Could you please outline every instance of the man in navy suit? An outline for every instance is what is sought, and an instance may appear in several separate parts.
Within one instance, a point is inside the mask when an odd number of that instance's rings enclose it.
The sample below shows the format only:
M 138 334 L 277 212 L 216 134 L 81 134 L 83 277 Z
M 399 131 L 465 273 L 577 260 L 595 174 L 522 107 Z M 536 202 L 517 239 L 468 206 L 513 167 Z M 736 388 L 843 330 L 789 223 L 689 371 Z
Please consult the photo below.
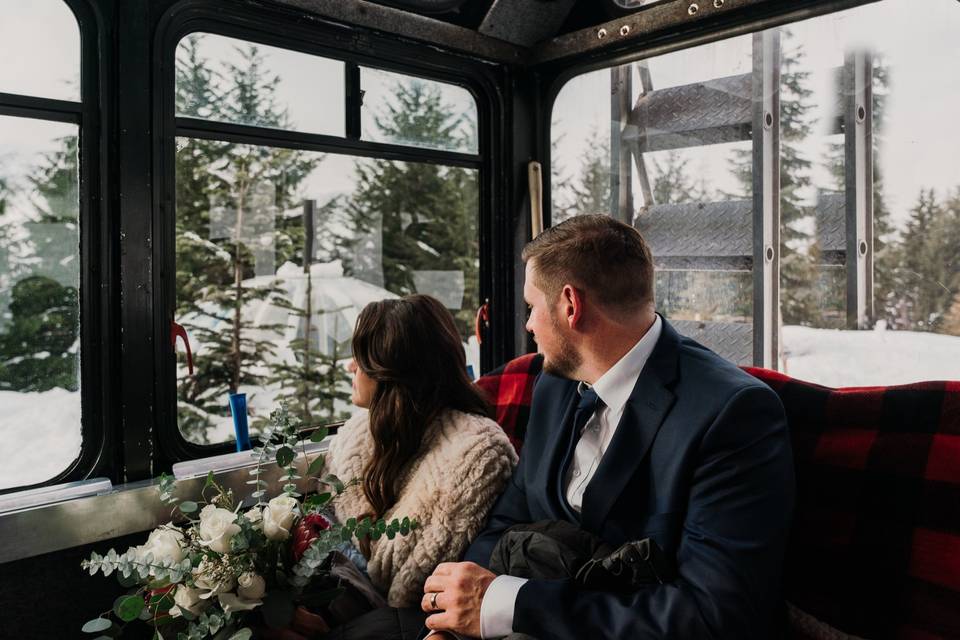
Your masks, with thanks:
M 605 215 L 579 216 L 545 231 L 525 248 L 525 299 L 531 311 L 525 328 L 532 333 L 544 357 L 544 372 L 536 384 L 523 450 L 514 477 L 492 511 L 487 527 L 467 551 L 464 562 L 441 564 L 427 580 L 422 604 L 429 629 L 491 639 L 519 632 L 543 640 L 597 638 L 768 638 L 774 635 L 779 611 L 781 570 L 794 500 L 792 456 L 783 408 L 772 390 L 699 344 L 679 335 L 654 309 L 653 266 L 650 252 L 638 231 Z M 615 545 L 650 537 L 675 561 L 679 577 L 671 583 L 646 587 L 629 594 L 581 590 L 570 580 L 527 580 L 495 575 L 485 568 L 500 536 L 512 525 L 543 520 L 567 520 Z

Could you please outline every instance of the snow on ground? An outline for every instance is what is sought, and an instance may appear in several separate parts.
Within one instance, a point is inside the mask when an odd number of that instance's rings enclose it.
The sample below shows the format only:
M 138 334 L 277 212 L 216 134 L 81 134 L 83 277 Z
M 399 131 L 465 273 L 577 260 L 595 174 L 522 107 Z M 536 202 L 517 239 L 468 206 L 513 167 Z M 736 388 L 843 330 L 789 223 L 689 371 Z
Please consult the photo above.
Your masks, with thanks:
M 0 489 L 36 483 L 45 481 L 65 470 L 79 455 L 81 442 L 80 419 L 80 394 L 57 388 L 44 392 L 23 393 L 0 390 L 0 474 Z
M 851 386 L 881 386 L 929 380 L 960 380 L 960 337 L 927 333 L 878 329 L 867 331 L 853 331 L 818 329 L 796 326 L 784 326 L 781 335 L 782 358 L 781 371 L 792 377 L 832 387 Z
M 793 377 L 829 386 L 862 386 L 899 384 L 924 380 L 960 380 L 960 337 L 901 331 L 846 331 L 787 326 L 782 331 L 783 371 Z M 54 389 L 43 393 L 0 392 L 0 489 L 45 481 L 66 469 L 80 452 L 80 394 Z M 269 414 L 271 390 L 244 389 L 250 394 L 252 411 L 261 415 Z M 225 417 L 211 436 L 212 442 L 232 439 L 232 421 Z M 469 359 L 476 364 L 478 354 L 475 340 L 471 339 L 467 348 Z

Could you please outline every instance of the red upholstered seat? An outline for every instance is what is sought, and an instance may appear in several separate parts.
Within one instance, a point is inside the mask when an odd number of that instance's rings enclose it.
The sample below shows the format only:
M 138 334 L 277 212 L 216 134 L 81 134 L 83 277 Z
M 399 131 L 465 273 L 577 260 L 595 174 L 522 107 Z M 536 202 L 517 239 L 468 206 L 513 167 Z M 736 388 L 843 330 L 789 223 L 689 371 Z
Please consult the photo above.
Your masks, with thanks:
M 770 385 L 784 403 L 793 442 L 797 477 L 797 507 L 785 568 L 785 595 L 797 608 L 839 630 L 867 638 L 960 638 L 960 382 L 928 382 L 901 386 L 833 389 L 799 381 L 769 370 L 748 367 L 744 370 Z M 496 418 L 519 451 L 529 413 L 533 384 L 542 367 L 542 358 L 530 353 L 477 380 L 496 406 Z

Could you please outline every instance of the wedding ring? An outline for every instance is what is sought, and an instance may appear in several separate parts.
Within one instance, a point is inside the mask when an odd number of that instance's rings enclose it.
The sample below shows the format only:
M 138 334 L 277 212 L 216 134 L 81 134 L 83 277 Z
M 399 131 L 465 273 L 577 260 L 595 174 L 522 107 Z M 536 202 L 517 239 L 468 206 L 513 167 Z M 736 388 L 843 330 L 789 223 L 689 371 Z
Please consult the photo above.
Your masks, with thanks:
M 439 610 L 437 603 L 437 600 L 438 592 L 433 592 L 430 599 L 431 605 L 432 610 L 436 611 Z

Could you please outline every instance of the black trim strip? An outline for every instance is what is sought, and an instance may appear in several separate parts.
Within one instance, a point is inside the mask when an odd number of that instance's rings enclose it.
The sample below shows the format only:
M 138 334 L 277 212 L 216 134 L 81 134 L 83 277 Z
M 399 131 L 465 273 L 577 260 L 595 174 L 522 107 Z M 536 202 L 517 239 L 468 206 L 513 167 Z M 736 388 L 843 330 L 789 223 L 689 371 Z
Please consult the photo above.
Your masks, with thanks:
M 177 136 L 181 136 L 237 143 L 246 143 L 293 149 L 407 161 L 471 168 L 480 168 L 483 158 L 478 155 L 357 140 L 339 137 L 204 120 L 192 118 L 179 117 L 175 120 Z
M 79 124 L 81 121 L 82 103 L 33 97 L 0 92 L 0 115 L 12 116 Z

